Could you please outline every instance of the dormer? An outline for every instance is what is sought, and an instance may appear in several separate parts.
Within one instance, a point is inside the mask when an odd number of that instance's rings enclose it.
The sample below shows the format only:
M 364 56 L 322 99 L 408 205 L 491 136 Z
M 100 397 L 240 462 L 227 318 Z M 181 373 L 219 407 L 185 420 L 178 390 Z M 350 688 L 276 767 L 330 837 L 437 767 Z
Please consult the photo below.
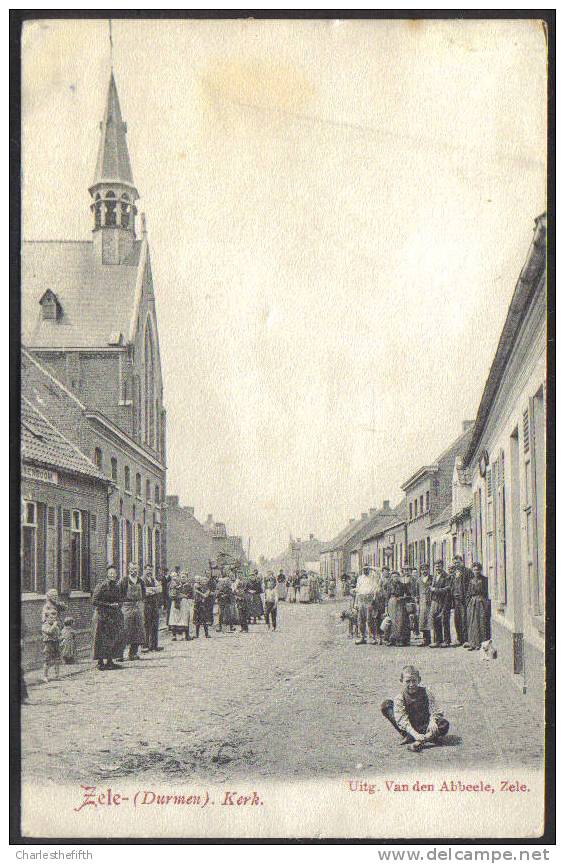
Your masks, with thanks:
M 47 289 L 44 293 L 39 301 L 42 311 L 42 320 L 57 321 L 62 317 L 62 307 L 57 297 L 52 290 Z

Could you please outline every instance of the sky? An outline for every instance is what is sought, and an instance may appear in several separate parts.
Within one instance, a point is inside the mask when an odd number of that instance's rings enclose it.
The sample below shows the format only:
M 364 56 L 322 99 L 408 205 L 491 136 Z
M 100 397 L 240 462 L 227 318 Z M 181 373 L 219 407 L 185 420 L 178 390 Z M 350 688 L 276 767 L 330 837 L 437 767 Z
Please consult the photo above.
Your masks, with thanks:
M 429 463 L 459 435 L 464 420 L 474 419 L 511 297 L 532 237 L 534 219 L 546 209 L 546 53 L 542 24 L 532 21 L 113 21 L 113 63 L 135 180 L 147 218 L 167 412 L 168 488 L 203 521 L 208 513 L 251 544 L 251 556 L 278 554 L 292 536 L 330 539 L 352 518 L 387 499 L 394 505 L 402 498 L 401 485 L 420 465 Z M 29 22 L 22 38 L 23 229 L 25 239 L 88 239 L 91 229 L 88 188 L 92 181 L 111 63 L 107 21 L 54 21 Z

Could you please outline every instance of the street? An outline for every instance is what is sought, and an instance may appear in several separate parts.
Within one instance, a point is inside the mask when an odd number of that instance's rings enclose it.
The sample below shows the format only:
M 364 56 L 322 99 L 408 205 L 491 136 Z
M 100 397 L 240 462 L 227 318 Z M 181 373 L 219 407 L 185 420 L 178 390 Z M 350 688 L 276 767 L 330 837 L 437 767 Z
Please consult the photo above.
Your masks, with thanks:
M 142 655 L 140 663 L 125 663 L 120 671 L 101 673 L 94 668 L 46 685 L 30 679 L 30 703 L 22 707 L 22 747 L 23 779 L 58 783 L 91 782 L 121 778 L 203 778 L 220 783 L 227 779 L 349 776 L 356 770 L 414 769 L 420 765 L 430 771 L 449 765 L 451 771 L 487 766 L 540 768 L 543 756 L 543 716 L 497 666 L 497 661 L 482 662 L 479 653 L 455 649 L 436 650 L 354 645 L 338 615 L 345 604 L 329 602 L 318 605 L 279 605 L 279 629 L 273 634 L 262 624 L 251 626 L 249 634 L 212 632 L 212 639 L 176 643 L 162 633 L 163 653 Z M 398 746 L 399 737 L 379 713 L 382 701 L 398 693 L 400 669 L 409 662 L 421 669 L 423 683 L 432 689 L 452 728 L 444 745 L 416 754 Z

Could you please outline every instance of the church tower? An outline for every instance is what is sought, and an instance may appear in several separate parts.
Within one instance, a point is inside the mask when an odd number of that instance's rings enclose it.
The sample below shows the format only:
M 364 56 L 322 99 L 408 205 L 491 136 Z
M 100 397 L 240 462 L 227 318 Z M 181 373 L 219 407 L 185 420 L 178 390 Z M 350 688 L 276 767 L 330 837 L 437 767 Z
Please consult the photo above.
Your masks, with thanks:
M 100 125 L 101 135 L 93 184 L 89 189 L 92 200 L 91 209 L 93 216 L 93 238 L 95 251 L 102 264 L 130 264 L 135 238 L 135 218 L 137 211 L 135 204 L 139 196 L 134 183 L 126 139 L 127 125 L 123 120 L 114 75 L 112 70 L 108 90 L 104 118 Z

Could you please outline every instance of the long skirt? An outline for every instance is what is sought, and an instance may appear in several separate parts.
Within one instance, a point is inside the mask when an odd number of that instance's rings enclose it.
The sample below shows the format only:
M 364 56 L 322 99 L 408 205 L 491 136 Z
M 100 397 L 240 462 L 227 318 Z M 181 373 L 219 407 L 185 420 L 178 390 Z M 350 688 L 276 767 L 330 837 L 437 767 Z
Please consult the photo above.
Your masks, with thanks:
M 124 645 L 144 645 L 145 639 L 144 604 L 142 600 L 140 601 L 126 601 L 123 605 L 124 631 Z
M 121 609 L 105 607 L 103 610 L 95 608 L 93 619 L 94 638 L 93 643 L 93 656 L 95 660 L 119 658 L 123 652 L 124 646 L 124 619 Z
M 247 609 L 248 618 L 253 618 L 262 617 L 264 613 L 262 601 L 261 597 L 259 593 L 252 592 L 247 594 L 247 598 L 248 610 Z
M 196 625 L 209 625 L 209 602 L 207 601 L 195 601 L 193 608 L 193 623 Z
M 287 598 L 287 602 L 292 603 L 296 603 L 296 598 L 297 590 L 295 586 L 289 585 L 291 586 L 288 586 Z
M 301 585 L 299 592 L 299 599 L 298 597 L 300 603 L 306 603 L 310 602 L 310 585 Z
M 287 590 L 285 582 L 277 582 L 277 591 L 278 599 L 282 601 L 286 601 L 287 595 Z
M 390 640 L 400 644 L 408 643 L 410 639 L 410 623 L 408 614 L 406 608 L 406 602 L 405 598 L 392 596 L 389 600 L 388 605 L 388 613 L 391 620 L 391 627 Z
M 469 645 L 475 648 L 479 648 L 483 642 L 489 638 L 488 604 L 487 599 L 481 596 L 473 596 L 468 600 L 467 611 L 468 639 Z
M 430 611 L 431 601 L 425 598 L 420 597 L 419 606 L 418 624 L 420 630 L 431 630 L 432 623 L 431 622 L 431 616 Z
M 185 630 L 189 628 L 193 603 L 193 601 L 186 597 L 182 597 L 178 608 L 173 600 L 171 605 L 168 624 L 169 628 L 174 632 Z

